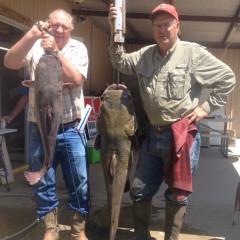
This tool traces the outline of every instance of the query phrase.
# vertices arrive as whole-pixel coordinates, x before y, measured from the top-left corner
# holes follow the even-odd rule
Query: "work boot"
[[[57,209],[56,207],[53,211],[48,213],[43,220],[42,223],[44,230],[44,236],[43,240],[59,240],[59,234],[57,222]]]
[[[172,204],[167,201],[166,203],[165,218],[165,235],[164,240],[178,240],[179,238],[179,234],[181,230],[182,226],[186,211],[186,207],[188,206],[178,205]]]
[[[73,211],[72,216],[71,222],[71,226],[70,239],[68,240],[88,240],[88,239],[85,234],[85,229],[86,221],[84,217],[79,213],[75,211]]]
[[[134,234],[132,240],[151,240],[150,229],[151,216],[152,208],[151,201],[142,201],[140,202],[133,202],[133,206],[134,224],[134,229],[135,227]]]

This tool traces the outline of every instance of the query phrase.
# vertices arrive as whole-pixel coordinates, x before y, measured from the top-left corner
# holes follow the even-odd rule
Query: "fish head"
[[[102,134],[112,132],[122,129],[123,132],[128,135],[133,135],[137,127],[137,123],[135,115],[134,107],[131,96],[130,92],[126,86],[118,84],[115,84],[108,87],[104,92],[101,98],[100,113],[97,120],[97,128],[99,133]]]
[[[101,97],[101,107],[99,108],[105,109],[111,112],[113,111],[117,113],[123,112],[126,111],[127,113],[132,115],[134,113],[134,109],[132,99],[130,92],[127,87],[126,87],[123,85],[117,84],[119,85],[114,84],[114,85],[109,86],[104,92]]]

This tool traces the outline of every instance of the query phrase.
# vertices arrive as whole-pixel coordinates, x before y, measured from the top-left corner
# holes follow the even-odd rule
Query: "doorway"
[[[19,28],[9,24],[0,20],[0,79],[0,116],[9,115],[14,108],[19,99],[21,95],[21,82],[24,77],[24,70],[17,70],[7,69],[4,65],[3,61],[6,53],[8,49],[14,44],[25,34],[25,30]],[[6,124],[6,128],[15,129],[18,131],[3,135],[4,137],[12,167],[13,169],[17,168],[22,165],[26,163],[25,145],[26,141],[25,136],[26,136],[25,111],[22,111],[19,115],[14,118],[9,124]]]

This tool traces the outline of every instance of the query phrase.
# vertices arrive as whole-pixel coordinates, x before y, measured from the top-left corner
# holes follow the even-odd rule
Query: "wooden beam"
[[[208,22],[223,22],[230,23],[228,22],[238,23],[240,22],[240,18],[238,15],[233,17],[217,16],[207,16],[187,15],[179,15],[180,22],[181,21],[189,21]],[[79,8],[81,9],[72,9],[72,14],[75,15],[92,16],[107,17],[108,15],[108,11],[100,10],[95,10],[83,9]],[[137,19],[149,19],[150,14],[148,13],[126,13],[126,17],[128,18]],[[102,0],[105,1],[107,0]]]
[[[106,6],[108,6],[114,2],[110,0],[102,0],[102,2],[104,2]]]
[[[232,22],[232,23],[227,32],[222,42],[222,45],[226,45],[227,44],[227,40],[233,29],[236,25],[237,24],[239,24],[239,21],[236,21]],[[235,18],[237,19],[240,13],[240,5],[236,13],[234,18]]]
[[[133,26],[128,22],[130,21],[126,21],[126,27],[133,33],[135,37],[141,40],[145,39],[144,38]]]
[[[153,40],[155,39],[145,39],[141,40],[136,38],[134,39],[130,38],[126,38],[126,41],[124,41],[128,44],[141,44],[146,45],[153,44],[157,43]],[[202,42],[200,42],[194,41],[197,43],[208,48],[214,48],[225,49],[226,46],[221,43]],[[234,43],[236,44],[231,44],[231,46],[229,46],[229,49],[239,49],[240,47],[240,42],[239,44],[237,43],[238,44]]]

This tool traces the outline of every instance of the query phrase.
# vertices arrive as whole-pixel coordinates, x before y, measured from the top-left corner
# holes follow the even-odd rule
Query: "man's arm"
[[[4,58],[4,65],[8,68],[14,69],[18,69],[22,67],[23,65],[24,60],[27,54],[30,50],[36,41],[37,40],[41,38],[43,33],[42,33],[36,25],[34,25],[18,42],[9,49]]]
[[[64,77],[64,81],[65,83],[69,83],[72,84],[68,87],[76,87],[82,84],[85,79],[85,77],[75,69],[73,65],[69,63],[69,62],[59,50],[58,56],[60,61],[61,61]]]
[[[197,67],[195,69],[195,77],[199,83],[203,86],[208,87],[212,89],[208,98],[201,106],[197,106],[193,111],[186,116],[191,122],[199,122],[203,118],[207,117],[210,113],[222,107],[227,103],[228,97],[233,90],[236,82],[235,76],[233,72],[228,65],[227,65],[205,50],[201,48],[202,53],[203,53],[199,59]]]
[[[27,104],[28,102],[28,95],[22,95],[15,106],[15,107],[11,113],[12,114],[1,117],[9,124],[21,111],[22,111]]]

